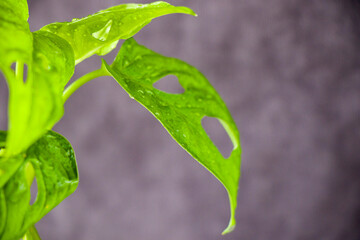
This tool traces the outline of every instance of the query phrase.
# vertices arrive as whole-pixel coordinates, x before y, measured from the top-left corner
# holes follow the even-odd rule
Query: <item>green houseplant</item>
[[[213,174],[225,187],[229,196],[231,215],[229,224],[223,233],[229,233],[235,226],[235,214],[238,182],[240,175],[240,146],[238,130],[225,104],[204,76],[195,68],[180,60],[163,56],[137,43],[132,37],[154,18],[168,14],[181,13],[197,16],[191,9],[184,7],[176,7],[164,2],[156,2],[149,4],[125,4],[112,7],[81,19],[74,19],[70,22],[54,23],[47,25],[35,32],[29,31],[27,0],[1,0],[0,5],[0,69],[6,79],[9,91],[8,120],[9,124],[8,131],[0,131],[0,240],[40,239],[34,225],[45,215],[68,196],[74,192],[78,184],[78,172],[74,152],[69,142],[61,135],[50,130],[63,116],[65,100],[80,87],[91,80],[101,76],[112,76],[130,96],[147,108],[162,124],[172,137],[190,154]],[[205,117],[217,118],[222,124],[232,140],[234,147],[230,156],[225,159],[211,140],[201,125],[201,120]],[[85,75],[68,85],[77,64],[94,54],[105,55],[114,49],[120,39],[126,39],[114,61],[110,65],[104,60],[99,68]],[[175,75],[185,91],[180,94],[172,94],[157,89],[152,85],[167,75]],[[34,203],[30,203],[31,194],[30,187],[36,177],[38,191]]]

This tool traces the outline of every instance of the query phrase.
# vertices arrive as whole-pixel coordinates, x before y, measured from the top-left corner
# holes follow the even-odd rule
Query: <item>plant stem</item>
[[[65,103],[67,100],[75,91],[88,82],[98,77],[104,76],[108,76],[109,74],[105,68],[103,67],[99,69],[92,72],[88,73],[76,80],[66,88],[63,94],[63,102]]]
[[[41,240],[41,239],[34,225],[30,227],[23,238],[23,240]]]

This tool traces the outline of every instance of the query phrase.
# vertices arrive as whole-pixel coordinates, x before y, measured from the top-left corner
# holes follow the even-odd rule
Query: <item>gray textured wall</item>
[[[247,0],[178,0],[171,3],[191,7],[199,14],[198,18],[181,15],[163,17],[154,21],[135,37],[139,42],[163,54],[183,59],[200,69],[219,91],[231,110],[241,132],[243,152],[242,177],[240,182],[239,203],[237,214],[238,225],[234,232],[224,237],[219,235],[228,222],[228,205],[225,191],[219,183],[176,144],[149,113],[129,97],[115,82],[105,78],[93,81],[74,94],[68,101],[64,118],[55,128],[71,141],[77,154],[81,180],[78,190],[37,225],[43,239],[93,240],[104,239],[160,239],[183,240],[191,239],[206,240],[225,239],[238,240],[287,240],[292,239],[359,240],[360,198],[360,74],[358,1],[342,0],[315,1],[299,0],[275,0],[271,1]],[[83,16],[112,5],[130,1],[100,0],[30,0],[30,23],[33,30],[53,21],[63,21]],[[6,128],[6,106],[7,92],[4,81],[0,78],[0,128]],[[80,64],[76,77],[99,65],[99,58],[92,58]]]

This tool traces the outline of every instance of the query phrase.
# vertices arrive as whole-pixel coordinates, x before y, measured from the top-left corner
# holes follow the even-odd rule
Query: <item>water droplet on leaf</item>
[[[93,33],[92,34],[93,37],[101,41],[106,41],[109,35],[111,28],[112,24],[112,20],[109,20],[105,25],[105,26],[98,31],[97,31]]]
[[[153,92],[149,90],[146,90],[146,91],[149,95],[153,95]]]

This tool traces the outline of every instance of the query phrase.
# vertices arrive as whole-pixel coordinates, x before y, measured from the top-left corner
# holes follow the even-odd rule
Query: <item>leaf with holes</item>
[[[74,152],[69,142],[62,136],[54,132],[50,131],[41,138],[28,149],[23,157],[24,159],[23,163],[11,178],[0,190],[0,240],[6,240],[19,239],[39,220],[68,196],[74,192],[78,184],[78,172]],[[31,206],[30,202],[31,196],[30,188],[35,177],[38,187],[36,200]],[[5,132],[0,132],[0,136],[5,136]]]
[[[1,0],[0,5],[0,69],[2,69],[5,75],[10,75],[10,67],[13,62],[20,61],[25,62],[29,64],[31,63],[32,49],[32,37],[27,20],[29,16],[28,11],[28,6],[26,0]]]
[[[74,72],[74,56],[70,45],[63,39],[54,34],[47,32],[40,31],[33,33],[34,47],[32,64],[28,66],[28,75],[24,82],[22,78],[12,82],[9,89],[9,134],[6,145],[7,148],[5,154],[8,156],[15,155],[25,150],[34,142],[50,129],[54,126],[54,124],[63,116],[63,104],[62,95],[64,87]]]
[[[167,14],[180,13],[196,15],[191,9],[184,7],[177,7],[173,6],[168,3],[160,1],[148,4],[124,4],[112,7],[81,19],[74,19],[70,22],[54,23],[47,25],[41,29],[58,35],[68,41],[74,49],[76,62],[77,63],[95,54],[101,55],[105,55],[115,48],[118,40],[132,37],[153,19]]]
[[[196,69],[188,64],[177,59],[165,57],[154,52],[136,43],[135,39],[128,39],[123,45],[118,55],[111,66],[104,62],[107,69],[120,85],[128,92],[131,97],[135,99],[148,109],[163,125],[177,142],[197,160],[220,180],[227,190],[229,196],[231,212],[230,223],[223,233],[229,233],[235,226],[235,212],[237,201],[237,196],[238,182],[240,175],[240,151],[239,134],[235,124],[225,104],[216,91],[210,84],[206,78]],[[219,119],[232,141],[234,147],[229,158],[225,159],[206,133],[201,124],[202,119],[207,116]],[[170,94],[156,89],[152,85],[167,75],[174,75],[178,78],[180,83],[185,90],[183,94]]]

